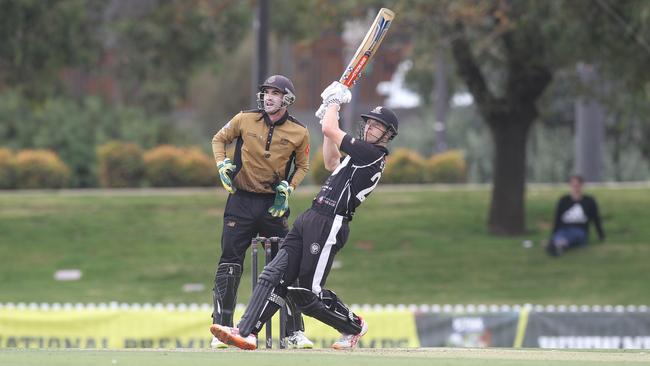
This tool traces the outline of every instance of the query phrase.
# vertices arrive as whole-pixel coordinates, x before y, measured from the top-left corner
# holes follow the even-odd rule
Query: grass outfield
[[[339,366],[356,365],[380,366],[421,365],[452,366],[537,366],[545,365],[562,366],[589,366],[638,365],[650,363],[650,356],[647,352],[627,351],[612,352],[602,351],[560,351],[538,350],[480,349],[423,348],[419,349],[359,350],[346,352],[321,350],[301,351],[241,351],[237,350],[217,351],[190,351],[174,350],[128,351],[66,350],[0,350],[0,364],[16,366],[50,366],[103,365],[132,366],[211,365],[244,365],[277,366],[297,365],[324,366],[335,365]]]
[[[350,238],[328,280],[328,287],[334,289],[347,303],[373,303],[638,304],[650,304],[646,275],[650,256],[650,186],[638,188],[586,188],[599,199],[607,236],[606,243],[596,243],[558,259],[548,258],[538,243],[549,234],[555,201],[567,187],[545,188],[529,187],[526,202],[528,232],[525,236],[506,238],[488,235],[485,224],[489,198],[489,189],[463,187],[447,189],[433,186],[409,187],[380,187],[362,206],[352,222]],[[219,243],[225,195],[224,190],[41,192],[0,193],[0,302],[139,302],[210,303],[215,266],[220,252]],[[314,188],[301,188],[291,198],[292,220],[309,205],[314,193]],[[84,278],[74,282],[55,282],[52,273],[61,268],[80,268]],[[250,292],[249,263],[247,259],[238,302],[247,302]],[[203,291],[186,293],[181,290],[184,283],[200,283],[206,287]],[[536,244],[528,250],[521,245],[527,238]]]

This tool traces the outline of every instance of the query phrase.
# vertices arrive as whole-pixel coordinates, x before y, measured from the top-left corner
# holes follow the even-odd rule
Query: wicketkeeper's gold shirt
[[[237,167],[233,184],[237,189],[257,193],[275,193],[274,188],[280,181],[287,180],[291,186],[296,187],[301,183],[309,169],[309,130],[287,113],[278,121],[272,123],[267,115],[259,110],[239,112],[222,128],[214,136],[212,140],[212,147],[216,163],[226,158],[226,145],[235,142],[234,156],[228,156]]]

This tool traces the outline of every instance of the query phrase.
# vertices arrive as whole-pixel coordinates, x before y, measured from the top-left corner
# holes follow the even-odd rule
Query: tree
[[[174,0],[170,1],[154,0],[140,3],[135,6],[129,1],[121,1],[123,6],[112,14],[106,25],[106,38],[112,40],[107,51],[115,55],[116,63],[112,71],[118,78],[121,101],[130,104],[139,104],[153,112],[167,112],[180,106],[186,97],[188,83],[194,72],[207,65],[218,71],[224,57],[240,43],[251,24],[251,10],[247,2],[228,0],[205,1],[201,0]]]
[[[85,66],[95,62],[99,44],[94,28],[99,18],[100,1],[84,0],[20,1],[0,0],[0,74],[0,84],[17,90],[29,97],[42,99],[48,94],[57,90],[61,68]]]
[[[551,82],[555,73],[563,68],[572,67],[579,61],[597,62],[603,66],[604,73],[625,72],[631,88],[647,85],[649,79],[647,68],[650,52],[635,58],[630,57],[632,53],[638,54],[638,50],[620,42],[622,37],[637,39],[635,31],[648,28],[643,21],[648,15],[650,4],[642,1],[610,2],[605,0],[591,1],[498,1],[463,0],[431,2],[425,1],[410,2],[408,10],[403,14],[406,25],[415,28],[424,23],[437,26],[416,33],[415,41],[422,44],[434,37],[449,42],[457,73],[473,96],[478,110],[491,132],[494,147],[492,196],[489,210],[488,227],[492,233],[506,235],[519,235],[525,230],[525,213],[524,206],[526,147],[529,131],[538,116],[537,102]],[[620,22],[611,20],[612,14],[623,19],[622,23],[631,24],[630,28],[626,26],[622,35]],[[432,46],[421,48],[431,53],[436,49],[435,42],[428,42]]]
[[[488,224],[490,231],[497,234],[521,234],[525,226],[524,198],[525,180],[526,144],[529,130],[538,115],[536,102],[551,81],[553,72],[552,67],[545,58],[546,43],[539,31],[539,25],[532,17],[513,25],[510,18],[525,17],[524,9],[518,9],[514,6],[510,8],[492,10],[493,17],[487,17],[487,27],[500,34],[503,78],[498,93],[488,86],[488,82],[471,48],[468,36],[469,32],[467,25],[459,18],[451,25],[453,33],[451,43],[452,53],[456,62],[458,72],[474,97],[480,112],[489,127],[493,137],[495,149],[493,185]],[[506,16],[499,16],[502,12],[511,12]]]

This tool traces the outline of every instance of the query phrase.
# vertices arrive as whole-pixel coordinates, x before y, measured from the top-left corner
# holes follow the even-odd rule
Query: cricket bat
[[[359,77],[378,49],[392,22],[395,16],[392,10],[385,8],[381,8],[365,36],[342,75],[339,81],[347,87],[351,88]]]

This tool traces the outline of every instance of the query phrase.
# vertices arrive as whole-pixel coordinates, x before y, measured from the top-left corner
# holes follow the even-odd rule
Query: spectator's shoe
[[[314,346],[313,342],[308,339],[306,335],[302,331],[298,330],[298,331],[293,332],[293,334],[287,338],[287,344],[288,348],[299,349],[312,349]]]
[[[333,344],[332,343],[332,348],[339,350],[343,350],[355,348],[357,346],[359,339],[367,333],[368,329],[367,323],[360,317],[361,323],[362,328],[360,333],[355,335],[345,334],[341,334],[341,338]]]
[[[561,256],[563,253],[563,247],[552,240],[551,240],[547,243],[546,250],[547,252],[550,256],[557,257]]]
[[[246,337],[240,336],[238,328],[230,327],[217,324],[213,324],[210,328],[211,333],[218,339],[225,344],[234,346],[241,349],[250,350],[255,350],[257,347],[257,339],[255,335],[251,334]]]
[[[217,338],[213,336],[210,346],[213,349],[224,349],[228,348],[228,345],[222,342]]]

